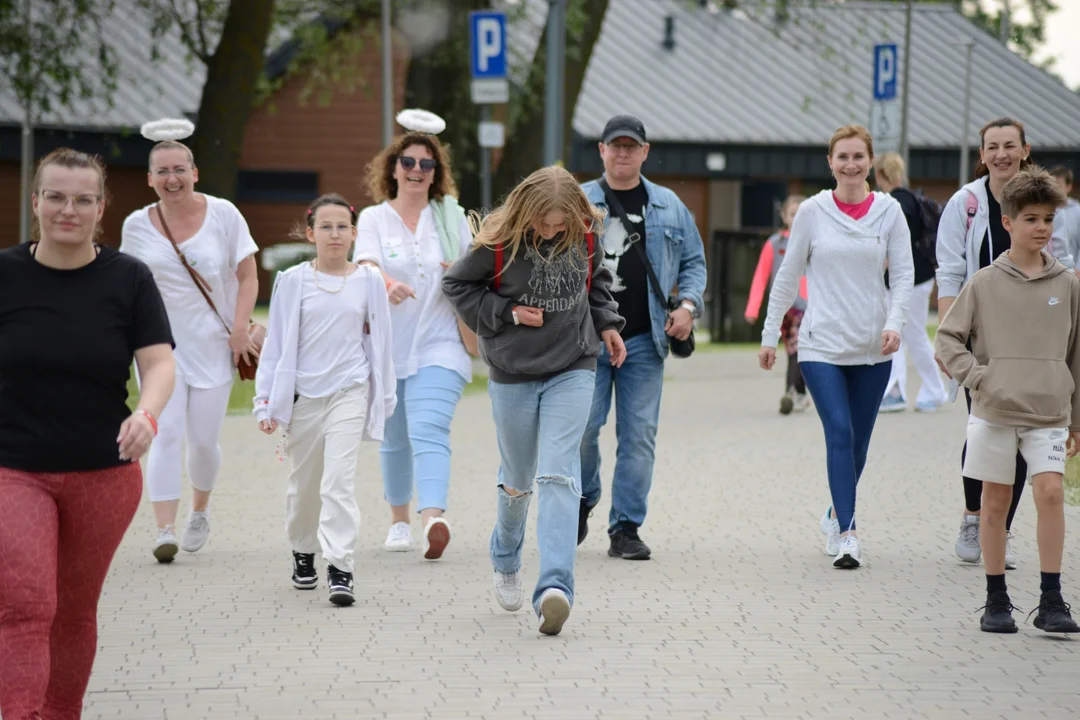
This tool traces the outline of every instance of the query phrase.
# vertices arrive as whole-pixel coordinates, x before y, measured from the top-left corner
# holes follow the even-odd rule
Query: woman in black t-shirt
[[[111,560],[137,509],[143,485],[138,459],[146,452],[156,432],[156,419],[172,392],[174,377],[171,335],[165,310],[149,269],[141,262],[93,242],[105,206],[104,169],[96,158],[68,149],[58,149],[41,160],[34,180],[33,207],[40,239],[0,252],[0,714],[5,718],[78,718],[93,663],[97,640],[97,604]],[[134,414],[126,407],[128,377],[133,357],[138,359],[142,392]]]

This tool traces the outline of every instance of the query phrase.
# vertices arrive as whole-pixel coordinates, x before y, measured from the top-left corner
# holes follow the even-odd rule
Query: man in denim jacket
[[[628,355],[621,368],[612,368],[605,352],[599,357],[591,416],[582,443],[582,492],[578,536],[579,545],[587,536],[587,518],[601,496],[599,433],[608,416],[615,388],[617,448],[609,520],[610,556],[628,559],[648,559],[652,552],[637,534],[647,512],[647,500],[652,478],[665,358],[669,350],[669,336],[682,340],[690,335],[695,317],[700,317],[706,280],[706,267],[703,243],[690,212],[671,190],[649,182],[640,172],[649,150],[643,123],[630,115],[612,117],[605,127],[599,149],[604,164],[607,183],[624,208],[631,228],[624,228],[597,181],[585,183],[583,189],[593,205],[608,210],[603,241],[604,262],[615,276],[611,290],[626,324],[622,333]],[[665,293],[678,289],[679,307],[671,313],[650,286],[646,267],[634,243],[641,243]]]

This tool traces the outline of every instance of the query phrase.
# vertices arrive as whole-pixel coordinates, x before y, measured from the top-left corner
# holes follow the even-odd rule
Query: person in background
[[[769,237],[763,246],[755,271],[744,316],[749,325],[756,324],[766,289],[773,283],[786,253],[790,232],[790,227],[799,205],[806,197],[799,195],[792,195],[785,199],[781,208],[781,217],[783,228]],[[798,332],[805,311],[807,292],[805,275],[800,281],[799,293],[792,306],[784,316],[781,327],[781,336],[788,359],[785,392],[780,401],[780,414],[790,414],[793,410],[801,412],[808,408],[810,403],[798,361]]]
[[[1080,256],[1080,202],[1072,196],[1074,176],[1072,170],[1064,166],[1058,165],[1049,172],[1055,179],[1066,198],[1066,204],[1059,212],[1055,222],[1059,222],[1063,220],[1066,224],[1066,232],[1069,251],[1075,263]]]

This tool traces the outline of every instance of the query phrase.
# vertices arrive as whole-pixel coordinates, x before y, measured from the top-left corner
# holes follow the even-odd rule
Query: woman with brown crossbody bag
[[[149,265],[164,302],[175,341],[176,381],[174,391],[159,420],[159,435],[147,460],[146,479],[158,527],[152,550],[159,562],[172,562],[179,549],[194,553],[203,547],[209,536],[208,504],[221,464],[219,438],[238,368],[242,379],[253,379],[265,329],[249,320],[259,291],[254,254],[259,250],[241,213],[230,201],[195,192],[198,175],[190,149],[174,139],[191,133],[190,122],[165,120],[143,126],[143,135],[158,142],[150,152],[148,181],[159,197],[159,202],[131,213],[123,225],[121,250]],[[174,527],[181,493],[181,467],[185,464],[192,487],[192,510],[179,541]],[[186,464],[180,451],[186,439]]]

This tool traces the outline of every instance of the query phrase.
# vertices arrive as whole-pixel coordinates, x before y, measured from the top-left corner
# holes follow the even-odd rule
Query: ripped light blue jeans
[[[499,473],[497,522],[491,538],[490,553],[495,571],[514,574],[520,570],[528,509],[534,490],[538,496],[537,535],[540,569],[532,600],[534,609],[539,614],[539,600],[545,589],[556,588],[563,590],[572,605],[574,597],[574,569],[581,490],[580,446],[590,412],[596,374],[593,370],[574,370],[542,381],[510,384],[488,383],[501,459]],[[512,497],[503,487],[511,488],[521,494]]]

